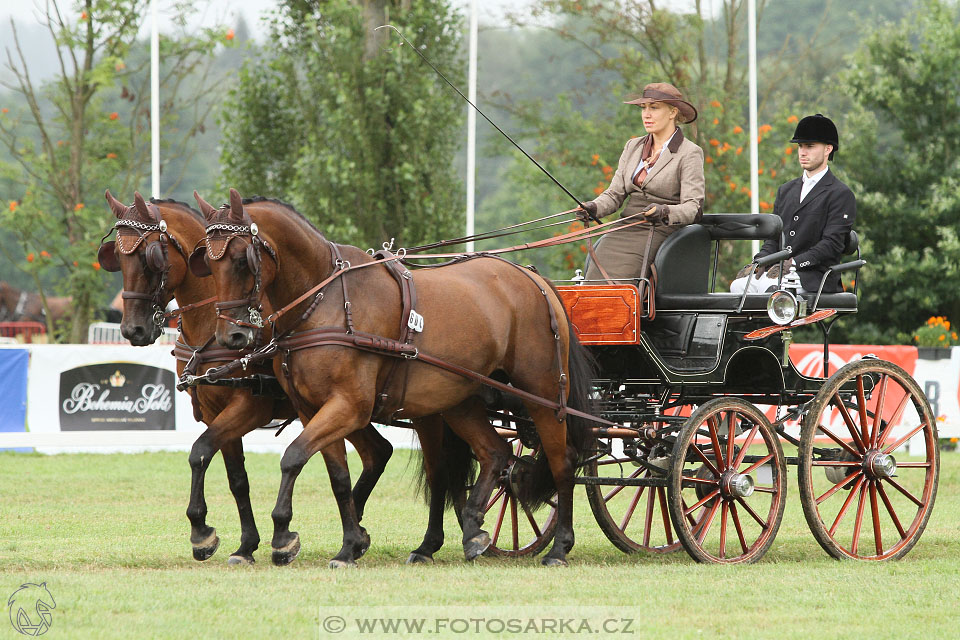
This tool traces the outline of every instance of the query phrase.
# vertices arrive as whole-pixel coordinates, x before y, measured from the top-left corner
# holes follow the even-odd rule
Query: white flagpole
[[[467,195],[466,210],[466,236],[474,235],[476,156],[476,111],[471,105],[468,109],[467,137],[467,165],[466,188]],[[478,31],[477,4],[476,0],[471,0],[470,9],[469,39],[468,86],[468,98],[472,104],[476,104],[477,66],[477,49]],[[470,241],[466,245],[466,252],[474,252],[474,242]]]
[[[750,167],[751,213],[755,214],[759,213],[759,156],[758,151],[757,74],[756,31],[756,0],[748,0],[748,48],[749,70],[749,120],[750,142]],[[759,240],[753,240],[753,254],[759,253],[760,245]]]
[[[151,0],[151,178],[151,195],[156,198],[160,198],[160,112],[159,89],[160,81],[159,58],[159,36],[157,10],[157,0]]]

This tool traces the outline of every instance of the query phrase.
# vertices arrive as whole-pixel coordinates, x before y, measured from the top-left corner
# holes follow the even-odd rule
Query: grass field
[[[12,593],[23,583],[46,583],[57,604],[47,638],[217,638],[264,637],[317,638],[320,614],[360,605],[374,614],[385,607],[415,605],[449,615],[483,603],[511,614],[556,605],[571,616],[601,604],[618,616],[636,621],[622,637],[645,638],[766,637],[889,638],[960,637],[960,617],[956,604],[960,582],[960,454],[943,454],[938,500],[924,538],[903,561],[878,564],[830,560],[809,534],[801,510],[792,469],[785,520],[771,551],[756,565],[728,567],[695,564],[684,552],[663,556],[621,554],[607,541],[594,522],[582,489],[577,491],[576,542],[567,569],[543,569],[536,559],[463,561],[455,519],[447,515],[447,543],[433,566],[404,566],[407,555],[419,543],[426,520],[426,507],[414,496],[412,480],[416,462],[407,451],[398,451],[371,499],[363,522],[374,542],[356,570],[330,571],[325,563],[339,548],[339,522],[321,459],[312,460],[298,480],[291,528],[300,532],[303,550],[292,566],[277,568],[270,564],[271,513],[279,480],[279,456],[247,455],[254,508],[263,541],[254,567],[227,567],[226,558],[239,542],[238,518],[221,463],[215,460],[207,477],[208,520],[222,538],[219,552],[205,564],[192,561],[185,512],[190,482],[186,454],[68,455],[0,454],[0,598]],[[20,637],[10,624],[0,621],[0,639]]]

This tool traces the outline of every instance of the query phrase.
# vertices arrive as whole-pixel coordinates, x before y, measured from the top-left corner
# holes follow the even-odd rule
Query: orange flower
[[[77,203],[74,208],[75,211],[79,211],[83,209],[85,207],[84,203]]]
[[[791,155],[793,152],[793,147],[791,146],[789,146],[785,148],[784,153],[786,155]]]
[[[777,174],[777,171],[775,170],[771,170],[770,174],[771,178],[775,178]]]
[[[722,151],[728,151],[731,147],[731,146],[728,142],[724,142],[721,148]]]
[[[958,335],[956,332],[952,332],[951,335],[954,340],[956,340],[958,339]]]
[[[705,159],[705,162],[709,164],[714,162],[713,158],[709,156],[708,155]]]
[[[19,204],[15,201],[10,201],[9,206],[10,213],[11,212],[15,212]]]
[[[125,63],[122,61],[115,63],[115,70],[119,72],[120,71],[124,70],[126,67]]]
[[[48,258],[51,256],[50,255],[46,250],[42,250],[40,253],[40,256],[44,258]]]
[[[613,171],[612,167],[608,165],[605,165],[602,169],[603,173],[608,174],[608,173],[612,173]]]
[[[743,149],[742,145],[741,147],[737,147],[736,151],[735,152],[736,155],[740,155],[742,153]]]
[[[719,124],[719,120],[718,118],[714,118],[712,122],[713,125],[717,125]]]
[[[111,152],[106,154],[106,158],[109,159],[115,159],[118,157],[116,153]]]
[[[763,175],[765,170],[761,168],[761,169],[758,170],[758,175]]]
[[[771,204],[765,201],[761,201],[760,200],[759,205],[761,209],[768,210],[772,208]]]
[[[101,268],[101,266],[99,262],[94,262],[92,263],[91,263],[94,270],[100,270]]]
[[[119,115],[117,112],[113,112],[109,114],[109,119],[113,121],[118,119]]]
[[[601,186],[597,186],[599,187],[595,187],[593,191],[596,195],[600,195],[604,192],[604,188]]]
[[[58,140],[57,142],[57,146],[60,147],[61,147],[64,145],[64,141],[62,140]]]
[[[716,108],[720,108],[722,106],[720,102],[716,100],[712,100],[709,105]]]
[[[234,31],[232,28],[228,29],[225,35],[225,39],[229,41],[234,39],[235,35]]]
[[[730,182],[729,185],[728,185],[731,191],[735,191],[737,187],[737,186],[734,182]]]
[[[720,142],[716,139],[711,139],[709,142],[712,146],[716,147],[720,145]]]
[[[735,134],[739,134],[743,132],[743,130],[741,126],[738,125],[733,128],[733,133]]]
[[[74,260],[76,261],[73,261],[73,266],[77,267],[79,266],[78,261]]]
[[[82,11],[81,14],[80,19],[82,20],[86,20],[88,17],[88,15],[86,11]]]
[[[788,124],[789,123],[793,123],[798,121],[798,117],[794,115],[790,115],[787,119]]]
[[[1,111],[4,115],[5,114],[9,112],[9,109],[5,107],[1,109],[0,108],[0,113]]]
[[[26,260],[31,263],[34,262],[35,258],[34,252],[33,254],[32,252],[28,254],[27,253]]]
[[[946,337],[945,335],[941,334],[938,338],[939,341],[944,341]]]
[[[593,154],[592,159],[591,165],[595,165],[598,163],[599,159],[599,155],[597,154]]]
[[[759,132],[762,133],[766,133],[772,130],[772,126],[768,124],[764,124],[759,128]]]

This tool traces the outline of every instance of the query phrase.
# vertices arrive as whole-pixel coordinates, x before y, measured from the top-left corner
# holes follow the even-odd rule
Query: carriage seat
[[[654,259],[658,280],[656,291],[657,310],[682,311],[705,311],[736,312],[742,296],[734,293],[710,291],[711,258],[716,261],[716,252],[712,251],[713,243],[722,240],[764,240],[772,238],[781,243],[782,222],[779,217],[767,214],[705,214],[701,222],[684,227],[669,236],[661,246]],[[857,298],[855,293],[841,292],[821,295],[817,308],[834,308],[842,312],[856,312]],[[742,310],[765,312],[770,293],[748,294]],[[857,234],[852,230],[843,254],[856,253],[858,245]],[[811,308],[816,298],[816,293],[804,294]]]

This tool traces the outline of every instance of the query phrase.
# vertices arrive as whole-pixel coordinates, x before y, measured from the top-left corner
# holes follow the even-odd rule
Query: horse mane
[[[150,203],[157,205],[175,205],[196,217],[199,221],[205,224],[205,218],[202,213],[186,203],[172,198],[161,199],[155,198],[150,198]]]
[[[275,198],[269,198],[262,196],[255,196],[247,198],[243,198],[242,203],[243,205],[265,202],[278,205],[288,210],[297,216],[311,228],[319,234],[324,237],[322,232],[305,216],[300,212],[291,204]]]

